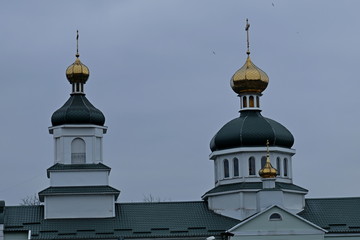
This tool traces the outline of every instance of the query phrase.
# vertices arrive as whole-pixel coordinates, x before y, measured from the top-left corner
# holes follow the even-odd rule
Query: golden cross
[[[78,46],[79,32],[77,29],[76,43],[77,41],[77,48],[76,57],[79,57],[79,53],[78,48],[79,50]]]
[[[245,30],[247,33],[247,55],[250,55],[249,44],[249,32],[250,24],[248,23],[248,19],[246,19],[246,25]]]

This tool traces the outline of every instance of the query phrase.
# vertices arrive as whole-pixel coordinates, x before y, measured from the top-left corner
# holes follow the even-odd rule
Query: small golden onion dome
[[[259,68],[251,61],[250,56],[248,56],[246,61],[244,65],[238,70],[235,73],[232,77],[230,83],[233,90],[235,93],[240,94],[246,92],[252,92],[259,93],[263,92],[266,88],[268,84],[269,80],[269,78],[266,73]]]
[[[265,164],[263,168],[259,170],[259,175],[263,178],[275,178],[277,175],[277,170],[274,168],[272,166],[270,162],[269,156],[267,156],[267,159]]]
[[[66,70],[66,76],[70,83],[84,83],[88,80],[89,76],[89,68],[81,62],[79,58],[79,54],[76,54],[76,59],[74,63],[69,66]]]

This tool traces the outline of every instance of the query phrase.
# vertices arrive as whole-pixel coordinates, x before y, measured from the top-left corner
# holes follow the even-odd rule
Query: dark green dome
[[[269,140],[270,146],[275,146],[287,148],[292,148],[295,139],[289,130],[279,123],[271,119],[263,117],[259,111],[242,111],[240,117],[233,119],[222,127],[213,138],[210,143],[210,147],[212,151],[241,147],[253,147],[257,146],[264,147],[266,146],[266,141]]]
[[[85,96],[85,94],[72,94],[68,100],[61,108],[54,112],[51,118],[52,125],[55,126],[67,124],[90,124],[103,126],[105,122],[105,118],[102,112],[93,106]]]

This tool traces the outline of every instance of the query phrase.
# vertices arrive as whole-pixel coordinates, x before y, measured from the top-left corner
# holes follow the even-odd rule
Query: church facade
[[[110,186],[108,180],[111,169],[103,160],[103,138],[107,131],[105,124],[105,115],[86,98],[84,87],[89,77],[89,69],[80,60],[78,51],[74,63],[67,68],[66,76],[72,87],[70,97],[63,106],[54,112],[51,118],[52,126],[48,129],[54,140],[54,163],[46,172],[51,186],[39,192],[39,198],[42,204],[33,206],[7,206],[4,201],[0,201],[0,240],[19,240],[32,239],[36,240],[95,239],[176,239],[180,240],[191,239],[273,240],[330,239],[360,239],[360,198],[331,198],[305,199],[308,190],[293,183],[292,158],[296,152],[293,148],[294,138],[290,131],[277,121],[261,116],[261,97],[269,82],[267,74],[255,65],[250,58],[249,46],[245,63],[231,78],[231,87],[240,99],[240,116],[228,122],[218,131],[210,142],[211,153],[210,158],[214,164],[214,187],[202,195],[201,201],[125,203],[118,202],[120,191]],[[248,34],[249,25],[246,28]]]

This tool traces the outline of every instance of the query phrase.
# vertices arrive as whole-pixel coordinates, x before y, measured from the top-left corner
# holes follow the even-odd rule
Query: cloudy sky
[[[0,1],[0,69],[1,73],[0,102],[0,184],[0,199],[4,199],[8,205],[19,204],[24,197],[35,194],[49,185],[45,170],[53,164],[53,138],[48,133],[51,114],[69,98],[70,86],[65,77],[65,69],[74,61],[76,29],[80,31],[79,48],[82,62],[90,68],[91,74],[85,89],[88,99],[105,114],[108,131],[104,139],[104,163],[112,168],[110,184],[121,191],[120,202],[139,201],[150,194],[163,200],[200,200],[201,195],[214,186],[213,163],[208,160],[210,138],[228,121],[238,116],[239,100],[228,84],[234,72],[244,64],[246,53],[245,19],[249,18],[250,24],[251,54],[253,62],[269,75],[271,81],[262,98],[263,115],[279,121],[294,134],[296,154],[293,161],[294,183],[310,190],[308,197],[359,196],[360,143],[359,104],[360,75],[358,71],[360,64],[360,1],[271,1],[209,0],[187,1],[163,0],[81,1]]]

